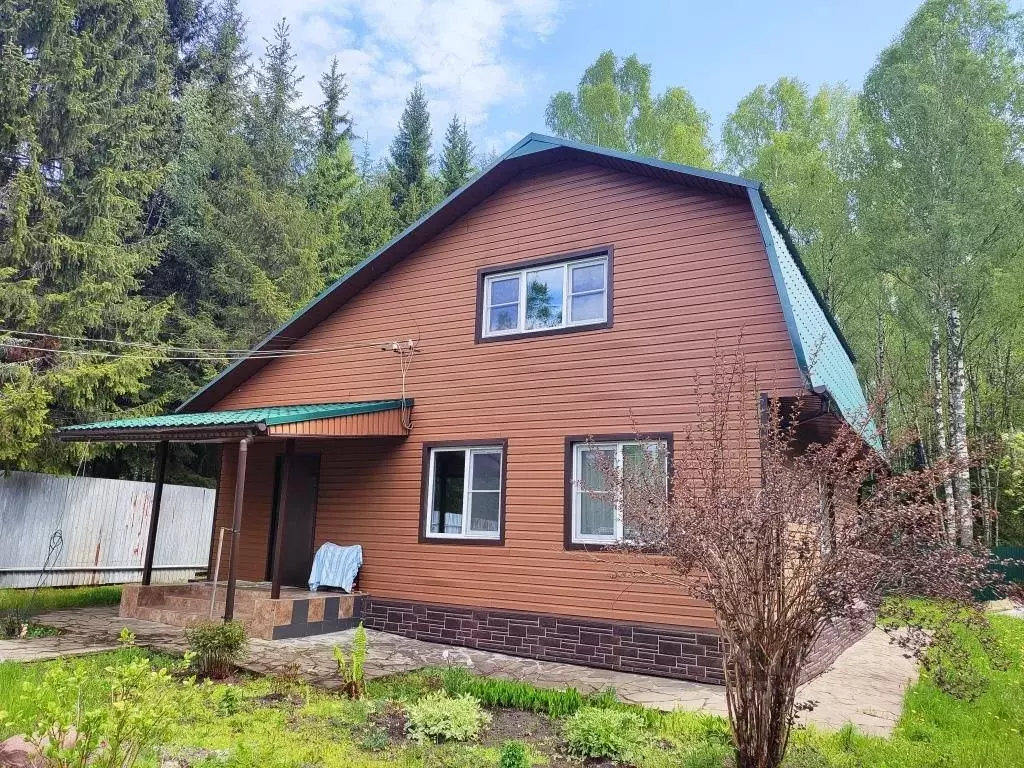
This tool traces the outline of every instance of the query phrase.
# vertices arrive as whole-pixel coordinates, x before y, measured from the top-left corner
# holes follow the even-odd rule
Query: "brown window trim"
[[[520,340],[528,338],[605,329],[613,327],[613,274],[614,246],[608,244],[502,265],[485,267],[478,270],[477,277],[476,323],[474,339],[476,343],[485,343]],[[604,322],[540,330],[490,336],[483,336],[483,321],[485,280],[488,276],[503,272],[539,267],[551,264],[581,260],[600,256],[607,256],[606,285],[606,318]]]
[[[492,438],[423,442],[422,448],[421,487],[418,542],[424,544],[437,544],[459,546],[467,545],[474,546],[505,546],[505,520],[508,443],[508,438]],[[481,446],[493,446],[502,448],[501,477],[501,487],[499,497],[499,536],[495,539],[451,538],[431,537],[426,534],[429,485],[430,457],[431,450],[437,448],[479,447]]]
[[[673,432],[648,432],[646,433],[617,433],[582,435],[572,435],[565,438],[563,474],[564,474],[564,495],[563,504],[564,510],[563,525],[564,535],[563,542],[565,550],[603,551],[615,548],[615,545],[578,543],[572,540],[573,528],[572,510],[573,494],[573,449],[576,444],[590,442],[665,441],[666,445],[670,485],[673,462],[674,436]]]

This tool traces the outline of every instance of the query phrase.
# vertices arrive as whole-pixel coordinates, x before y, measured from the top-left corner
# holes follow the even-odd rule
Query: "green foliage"
[[[462,667],[452,667],[443,673],[443,683],[446,691],[453,696],[470,695],[489,707],[505,707],[527,711],[543,713],[557,719],[574,713],[584,704],[584,697],[574,688],[563,690],[538,688],[525,682],[475,676]]]
[[[346,653],[340,646],[334,645],[333,650],[333,655],[336,661],[339,675],[342,679],[344,692],[352,698],[361,698],[365,691],[365,675],[364,668],[368,647],[367,634],[361,621],[355,630],[350,651]]]
[[[499,762],[499,768],[530,768],[533,764],[529,756],[529,752],[527,747],[523,742],[515,740],[511,740],[505,742],[502,746]]]
[[[644,721],[637,713],[622,710],[591,707],[584,707],[565,721],[562,731],[569,753],[586,758],[608,758],[614,760],[631,761],[650,740]]]
[[[632,55],[620,62],[612,51],[606,51],[583,73],[575,94],[563,91],[555,94],[548,103],[545,115],[546,124],[556,135],[583,142],[704,168],[713,167],[713,146],[709,134],[711,117],[697,106],[689,92],[681,87],[670,87],[662,95],[652,96],[650,88],[651,68]]]
[[[247,639],[244,627],[240,622],[207,622],[185,630],[189,651],[193,654],[192,665],[198,674],[214,679],[221,679],[227,677],[244,654],[247,647]]]
[[[468,694],[452,697],[442,690],[424,696],[418,701],[406,706],[408,719],[407,728],[410,737],[419,742],[465,741],[475,738],[479,733],[491,720],[491,715],[482,709],[479,700]]]
[[[171,99],[173,52],[164,34],[167,24],[164,3],[157,0],[65,0],[57,3],[33,3],[0,11],[4,44],[0,56],[0,198],[0,312],[4,327],[27,332],[110,338],[145,344],[157,341],[169,304],[143,295],[142,280],[159,258],[160,238],[145,226],[147,205],[163,179],[172,150]],[[121,355],[65,353],[86,351],[82,343],[3,334],[4,338],[42,349],[4,349],[0,354],[0,459],[10,468],[51,470],[66,467],[90,451],[83,446],[63,446],[50,438],[52,425],[87,421],[100,414],[116,414],[146,403],[148,380],[160,355],[140,350]]]
[[[126,627],[122,627],[119,633],[118,640],[119,644],[123,647],[134,647],[136,640],[136,634]]]
[[[440,163],[440,177],[443,195],[447,196],[467,182],[474,172],[473,163],[474,148],[469,136],[468,129],[464,121],[460,121],[457,115],[453,115],[446,132]]]
[[[432,137],[427,99],[421,85],[417,84],[408,98],[394,139],[391,144],[388,168],[392,194],[392,203],[402,225],[407,225],[415,220],[439,198],[439,191],[429,173],[433,158],[430,152]]]
[[[103,585],[105,586],[85,587],[24,589],[0,589],[0,610],[15,610],[31,614],[81,607],[115,605],[120,604],[121,592],[121,585]]]
[[[182,687],[172,679],[166,668],[154,669],[146,658],[121,660],[103,669],[108,699],[100,703],[86,705],[82,696],[90,684],[91,669],[86,665],[74,662],[61,662],[49,667],[40,683],[24,682],[22,690],[23,699],[32,702],[32,708],[23,707],[14,722],[15,728],[25,731],[49,765],[71,768],[132,768],[147,750],[158,744],[170,733],[177,710],[175,694]]]

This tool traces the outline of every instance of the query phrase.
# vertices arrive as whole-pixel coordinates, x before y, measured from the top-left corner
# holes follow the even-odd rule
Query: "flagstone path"
[[[572,686],[584,693],[613,687],[621,700],[667,710],[678,708],[726,715],[724,687],[692,682],[520,658],[492,652],[430,643],[368,630],[369,651],[365,669],[369,679],[430,666],[460,665],[486,676],[525,681],[542,687],[561,688]],[[800,715],[800,722],[833,729],[851,721],[861,732],[887,736],[899,719],[904,691],[917,675],[916,664],[888,640],[884,632],[875,629],[840,656],[832,668],[800,688],[797,701],[816,701],[814,709]],[[176,654],[185,651],[184,630],[150,621],[118,618],[116,607],[63,610],[37,617],[39,622],[65,630],[60,637],[5,642],[24,646],[16,660],[26,661],[53,658],[56,640],[62,644],[57,652],[70,654],[110,649],[125,625],[136,634],[137,643]],[[332,646],[350,644],[353,630],[317,636],[273,641],[250,639],[248,655],[241,666],[253,672],[299,678],[330,689],[338,686]],[[0,659],[10,658],[6,645],[0,642]],[[29,647],[40,648],[38,659],[30,656]]]

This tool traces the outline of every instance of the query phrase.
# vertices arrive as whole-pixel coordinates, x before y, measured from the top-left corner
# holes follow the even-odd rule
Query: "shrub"
[[[24,710],[13,724],[18,729],[29,733],[29,740],[39,751],[46,766],[88,766],[92,768],[130,768],[136,764],[141,754],[166,739],[179,712],[174,694],[178,687],[166,669],[155,670],[146,658],[119,662],[104,669],[109,685],[108,700],[101,706],[83,705],[83,693],[89,686],[94,671],[81,662],[60,662],[50,667],[39,683],[25,682],[24,697],[34,702],[35,706]]]
[[[238,622],[207,622],[186,630],[189,651],[192,656],[193,669],[199,674],[216,679],[226,678],[246,651],[247,639],[243,625]]]
[[[366,632],[361,621],[355,631],[351,648],[348,654],[339,646],[334,646],[333,652],[343,684],[343,690],[350,698],[361,698],[365,691],[365,679],[364,668],[368,647]]]
[[[586,758],[605,758],[629,761],[649,740],[644,720],[638,713],[622,709],[605,709],[593,707],[584,707],[566,721],[563,727],[563,733],[569,753]]]
[[[424,696],[417,702],[407,705],[407,731],[413,739],[420,742],[467,741],[477,736],[482,728],[491,721],[491,716],[481,708],[480,701],[467,693],[453,698],[443,691],[438,691]]]
[[[528,751],[526,745],[519,741],[513,740],[504,742],[500,755],[499,768],[532,768],[532,762],[529,758]]]

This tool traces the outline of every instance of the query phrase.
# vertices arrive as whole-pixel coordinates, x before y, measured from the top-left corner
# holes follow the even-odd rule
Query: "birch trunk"
[[[973,514],[971,506],[971,495],[966,418],[966,380],[963,353],[963,342],[959,311],[957,305],[950,305],[947,315],[947,370],[950,419],[950,448],[952,457],[962,463],[962,468],[953,480],[954,504],[960,543],[966,547],[973,543]]]
[[[940,460],[946,457],[946,429],[943,404],[943,385],[941,361],[941,346],[939,325],[935,323],[932,327],[930,350],[930,372],[933,400],[933,408],[935,439],[935,459]],[[955,543],[957,536],[956,516],[954,506],[954,494],[952,480],[947,476],[944,483],[945,518],[944,525],[950,543]]]
[[[876,311],[876,354],[875,358],[876,374],[876,394],[881,393],[881,397],[878,400],[878,427],[879,437],[883,454],[888,454],[888,412],[889,384],[886,372],[886,344],[882,311],[879,307]]]

